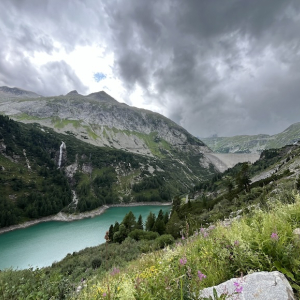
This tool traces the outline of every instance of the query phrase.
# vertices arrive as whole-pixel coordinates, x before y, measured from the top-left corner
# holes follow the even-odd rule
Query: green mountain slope
[[[170,149],[169,153],[177,159],[172,159],[168,156],[160,158],[139,155],[120,150],[95,146],[78,140],[71,134],[60,134],[49,128],[42,127],[38,124],[24,124],[16,122],[4,116],[0,116],[0,215],[1,227],[7,226],[24,221],[54,214],[60,211],[68,213],[81,212],[94,209],[105,204],[151,201],[170,201],[175,194],[185,192],[197,182],[199,178],[212,176],[215,171],[213,167],[209,169],[200,167],[199,161],[203,158],[201,153],[190,153],[186,154]]]
[[[207,144],[209,148],[218,153],[260,153],[265,149],[280,148],[286,145],[292,144],[300,140],[300,121],[290,126],[282,132],[271,136],[263,134],[257,135],[245,135],[230,137],[220,137],[202,138],[202,141]]]

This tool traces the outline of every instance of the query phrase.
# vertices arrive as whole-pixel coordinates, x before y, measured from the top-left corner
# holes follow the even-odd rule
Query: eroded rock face
[[[219,297],[222,293],[226,293],[228,295],[226,299],[254,300],[292,300],[296,299],[294,296],[293,291],[289,283],[283,274],[277,271],[272,272],[259,272],[247,275],[242,278],[234,278],[227,281],[217,286],[208,288],[202,290],[198,298],[198,299],[202,299],[204,297],[208,297],[213,296],[213,288],[215,288]]]

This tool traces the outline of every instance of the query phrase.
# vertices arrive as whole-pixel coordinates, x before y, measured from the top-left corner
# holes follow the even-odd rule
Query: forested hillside
[[[197,182],[198,178],[209,177],[215,173],[214,168],[205,169],[198,164],[203,154],[187,154],[177,153],[177,157],[183,156],[188,165],[184,165],[178,159],[164,158],[160,159],[129,153],[125,151],[95,146],[78,140],[71,134],[59,134],[46,127],[42,127],[38,124],[23,124],[14,121],[5,116],[0,116],[0,178],[1,182],[0,191],[0,213],[1,227],[7,226],[28,220],[55,214],[60,211],[68,213],[81,212],[94,209],[100,206],[107,204],[153,201],[164,202],[170,201],[175,194],[185,192]]]

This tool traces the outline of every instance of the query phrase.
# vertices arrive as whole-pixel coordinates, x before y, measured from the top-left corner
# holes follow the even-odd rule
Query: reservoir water
[[[54,221],[42,223],[29,227],[8,232],[0,235],[0,270],[11,267],[14,269],[25,269],[31,267],[43,267],[51,265],[54,261],[58,261],[64,258],[68,253],[72,253],[88,247],[95,246],[105,242],[104,236],[110,225],[115,223],[115,221],[121,222],[127,212],[132,211],[137,218],[141,213],[144,223],[150,211],[157,215],[161,208],[164,212],[170,210],[171,206],[146,206],[122,207],[113,207],[108,209],[102,214],[93,218],[84,219],[70,222],[62,222]]]

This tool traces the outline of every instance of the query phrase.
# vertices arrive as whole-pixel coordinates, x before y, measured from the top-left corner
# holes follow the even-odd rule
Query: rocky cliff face
[[[25,122],[36,122],[46,126],[54,128],[58,132],[71,134],[82,140],[98,146],[106,146],[144,155],[153,156],[170,156],[172,151],[176,151],[197,154],[211,151],[205,145],[205,144],[191,135],[187,131],[170,120],[159,114],[146,110],[135,108],[119,102],[114,99],[104,92],[95,93],[85,96],[80,95],[75,90],[64,96],[32,98],[19,100],[15,99],[12,101],[0,103],[0,111],[13,118]]]

